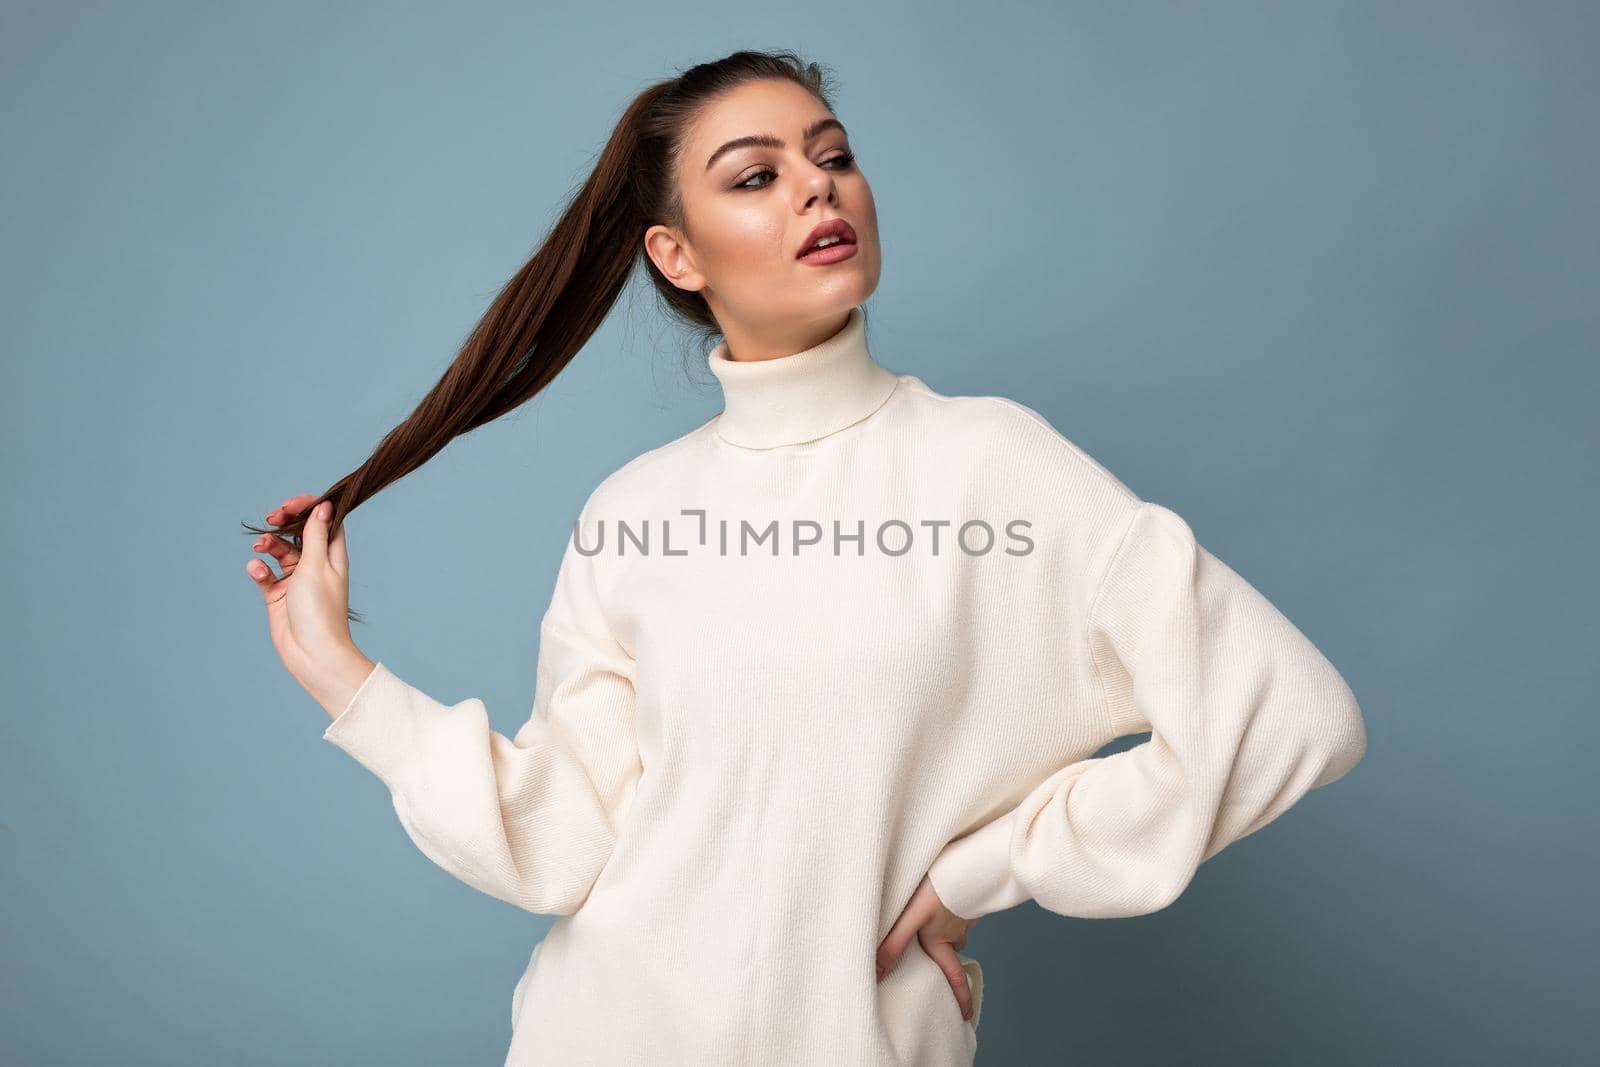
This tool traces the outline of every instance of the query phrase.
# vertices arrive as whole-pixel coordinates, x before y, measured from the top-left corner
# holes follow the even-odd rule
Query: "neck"
[[[812,348],[842,331],[849,323],[853,308],[841,314],[837,314],[819,322],[796,323],[780,336],[770,332],[758,334],[746,330],[740,322],[724,319],[722,354],[732,363],[755,362],[784,357]]]
[[[790,354],[754,359],[732,359],[726,339],[708,354],[708,366],[723,388],[724,410],[716,419],[715,430],[724,441],[743,447],[762,449],[817,440],[857,423],[879,409],[900,379],[873,359],[865,340],[865,312],[859,305],[851,309],[842,328],[816,344]]]

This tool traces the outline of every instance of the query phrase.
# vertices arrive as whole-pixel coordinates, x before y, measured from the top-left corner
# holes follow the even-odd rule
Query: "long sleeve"
[[[1169,905],[1187,888],[1199,865],[1233,842],[1274,820],[1311,789],[1341,778],[1365,755],[1366,739],[1362,715],[1350,687],[1324,655],[1266,597],[1200,545],[1181,516],[1155,503],[1140,502],[1088,604],[1086,633],[1114,736],[1149,731],[1150,739],[1128,750],[1067,765],[1033,788],[1019,805],[944,847],[928,874],[945,905],[968,920],[1033,898],[1045,909],[1068,916],[1108,918],[1151,913]]]
[[[368,768],[388,787],[400,822],[418,849],[444,870],[485,893],[537,914],[572,914],[581,906],[610,856],[642,771],[634,730],[635,662],[615,640],[602,615],[590,558],[577,551],[569,537],[550,606],[541,621],[533,713],[511,740],[492,729],[484,702],[475,697],[447,706],[399,678],[380,661],[323,736]]]

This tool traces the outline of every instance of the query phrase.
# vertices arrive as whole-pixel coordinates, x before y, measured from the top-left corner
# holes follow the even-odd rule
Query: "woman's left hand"
[[[925,875],[904,910],[877,949],[877,975],[879,982],[895,967],[914,936],[920,941],[925,952],[939,964],[954,992],[963,1017],[970,1020],[972,1013],[972,994],[965,969],[956,954],[966,946],[967,932],[979,921],[965,919],[948,910]]]

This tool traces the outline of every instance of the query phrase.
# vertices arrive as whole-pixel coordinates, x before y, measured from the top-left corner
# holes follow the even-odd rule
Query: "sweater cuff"
[[[926,874],[945,907],[961,918],[971,920],[1013,906],[1031,898],[1032,894],[1014,875],[1010,859],[1010,846],[1014,809],[973,832],[949,842],[938,855]]]
[[[335,744],[387,783],[392,772],[397,771],[406,732],[395,717],[408,710],[407,693],[409,686],[392,673],[379,661],[340,713],[324,730],[323,739]]]

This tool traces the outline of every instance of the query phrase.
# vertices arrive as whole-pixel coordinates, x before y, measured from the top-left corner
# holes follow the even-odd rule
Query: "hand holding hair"
[[[344,524],[329,538],[332,503],[324,500],[305,519],[303,543],[298,547],[277,534],[262,534],[251,547],[272,556],[283,570],[279,577],[265,561],[253,558],[245,568],[264,598],[272,643],[288,672],[335,719],[375,666],[357,648],[350,633],[348,616],[348,559]],[[285,500],[280,508],[266,513],[267,524],[280,527],[318,500],[314,494],[303,493]]]

